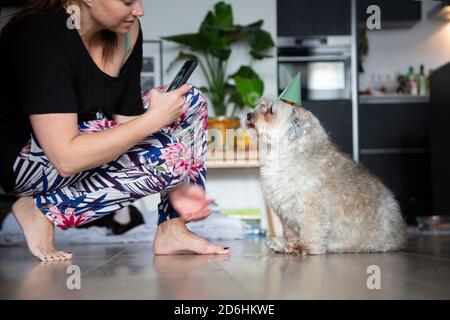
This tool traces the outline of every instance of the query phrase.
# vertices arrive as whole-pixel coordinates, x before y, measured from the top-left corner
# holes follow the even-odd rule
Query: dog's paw
[[[284,253],[284,249],[286,245],[287,242],[285,238],[283,237],[273,237],[269,239],[268,239],[265,243],[267,247],[275,252],[280,253]]]
[[[305,254],[314,255],[321,255],[326,253],[326,248],[323,246],[305,246],[304,250],[305,252]]]
[[[305,249],[306,249],[304,245],[303,245],[297,240],[288,240],[284,248],[284,252],[290,254],[300,255],[304,255],[307,253]]]

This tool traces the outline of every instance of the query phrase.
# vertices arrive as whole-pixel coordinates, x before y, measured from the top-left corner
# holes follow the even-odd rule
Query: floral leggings
[[[58,227],[65,229],[87,223],[124,207],[145,196],[159,192],[161,200],[158,206],[159,217],[158,224],[179,216],[168,200],[167,191],[184,182],[194,183],[205,189],[208,118],[208,106],[204,95],[195,87],[191,86],[189,92],[185,95],[186,103],[180,115],[180,120],[153,133],[116,159],[99,167],[81,172],[66,178],[60,176],[43,152],[33,132],[29,141],[22,149],[14,164],[14,170],[16,181],[13,194],[20,197],[32,196],[37,207]],[[120,123],[107,119],[102,112],[96,114],[98,119],[79,123],[79,134],[90,134],[121,125]],[[148,111],[148,93],[143,97],[144,107]]]

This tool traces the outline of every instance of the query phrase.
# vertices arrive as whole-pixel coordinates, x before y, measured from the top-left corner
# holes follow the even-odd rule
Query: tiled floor
[[[230,257],[216,256],[153,256],[150,244],[72,246],[71,250],[76,256],[72,262],[39,263],[32,258],[23,247],[0,247],[0,299],[219,299],[414,299],[418,298],[433,299],[450,299],[450,236],[415,236],[410,239],[409,249],[403,252],[383,254],[333,254],[321,256],[291,256],[270,254],[265,247],[261,238],[226,242],[232,249]],[[66,283],[68,278],[67,268],[73,264],[79,266],[81,273],[81,289],[68,290]],[[381,289],[368,290],[367,285],[367,268],[372,265],[379,266],[381,274]]]

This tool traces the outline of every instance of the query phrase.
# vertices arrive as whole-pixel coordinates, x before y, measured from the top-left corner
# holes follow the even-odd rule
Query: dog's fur
[[[276,252],[299,254],[323,254],[327,252],[341,253],[346,252],[383,252],[401,249],[405,245],[406,235],[406,225],[401,215],[399,206],[392,193],[384,186],[382,182],[361,165],[354,162],[334,145],[316,117],[310,112],[300,107],[291,105],[277,99],[264,97],[246,122],[246,126],[256,130],[259,140],[260,147],[264,145],[267,152],[261,155],[261,178],[265,197],[282,223],[284,236],[270,239],[266,244]]]

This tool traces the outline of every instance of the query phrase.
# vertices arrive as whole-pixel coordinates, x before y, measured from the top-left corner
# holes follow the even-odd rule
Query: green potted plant
[[[233,14],[231,5],[223,2],[216,3],[213,10],[209,11],[201,24],[197,33],[184,34],[162,37],[162,39],[177,43],[188,48],[190,50],[180,52],[168,68],[168,72],[179,60],[196,59],[208,85],[200,88],[208,97],[212,105],[215,117],[210,120],[210,127],[229,127],[231,122],[231,127],[239,127],[239,119],[232,117],[246,106],[251,108],[255,106],[256,100],[260,98],[264,90],[264,82],[250,65],[256,60],[260,60],[272,56],[267,54],[267,50],[274,47],[274,43],[270,34],[262,29],[263,19],[245,26],[234,24]],[[228,74],[227,66],[232,50],[232,46],[239,42],[247,43],[249,48],[249,61],[247,65],[242,65],[233,74]],[[227,116],[227,109],[232,119]]]

